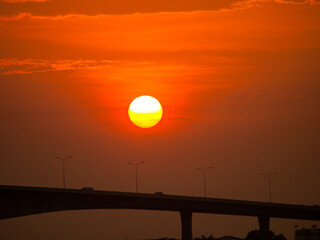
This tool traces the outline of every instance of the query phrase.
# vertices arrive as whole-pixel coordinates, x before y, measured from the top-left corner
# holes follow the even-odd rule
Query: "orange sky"
[[[77,1],[64,0],[38,1],[0,0],[0,144],[0,184],[61,187],[61,163],[56,161],[55,156],[74,155],[67,165],[67,186],[74,188],[91,186],[97,189],[121,191],[134,191],[134,170],[126,163],[146,160],[140,171],[140,189],[144,192],[162,191],[169,194],[202,196],[202,175],[194,168],[213,166],[208,178],[208,196],[213,197],[266,201],[267,196],[266,179],[261,176],[261,172],[278,171],[279,175],[274,177],[274,201],[303,204],[319,204],[320,196],[315,189],[319,185],[320,101],[319,93],[320,63],[320,2],[315,0],[237,0],[219,1],[201,0],[195,1],[165,0]],[[0,231],[6,239],[20,239],[23,235],[30,239],[69,239],[75,237],[83,240],[94,231],[98,240],[102,236],[122,240],[127,233],[130,240],[170,236],[179,237],[179,220],[175,214],[164,213],[105,211],[105,212],[57,213],[0,222]],[[257,227],[257,222],[253,219],[198,215],[194,219],[194,235],[211,234],[218,236],[231,233],[243,237],[248,231]],[[140,129],[131,124],[127,115],[127,109],[133,98],[145,94],[155,96],[163,105],[164,115],[159,125],[151,129]],[[284,221],[274,220],[271,224],[272,229],[292,239],[293,225],[313,225],[302,221]],[[84,226],[82,234],[65,230],[64,226]],[[64,222],[56,233],[50,233],[50,223]],[[106,222],[110,228],[84,223],[87,218],[95,222]],[[45,230],[37,231],[39,224]]]

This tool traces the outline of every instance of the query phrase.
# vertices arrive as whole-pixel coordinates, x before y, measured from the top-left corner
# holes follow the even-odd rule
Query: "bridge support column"
[[[270,217],[268,216],[258,216],[259,225],[259,229],[262,231],[269,231],[270,229]]]
[[[182,232],[182,240],[191,240],[193,239],[192,234],[192,212],[190,211],[180,211],[181,222]]]

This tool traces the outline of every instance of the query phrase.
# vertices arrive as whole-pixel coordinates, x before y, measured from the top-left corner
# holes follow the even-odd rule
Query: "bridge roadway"
[[[257,217],[259,222],[259,226],[261,230],[268,230],[269,226],[270,218],[302,219],[309,220],[320,220],[320,206],[309,206],[285,204],[223,199],[168,195],[160,193],[151,194],[105,191],[87,190],[34,187],[16,186],[8,186],[0,185],[0,219],[4,219],[35,214],[58,211],[73,210],[96,209],[133,209],[150,210],[173,211],[180,212],[182,231],[182,240],[192,240],[192,213],[206,213],[249,216]]]

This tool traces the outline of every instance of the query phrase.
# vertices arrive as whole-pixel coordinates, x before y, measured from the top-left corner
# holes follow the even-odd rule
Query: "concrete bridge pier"
[[[259,225],[259,229],[262,231],[269,231],[270,229],[270,217],[268,216],[258,216]]]
[[[192,232],[192,212],[190,211],[180,211],[182,234],[182,240],[191,240],[193,239]]]

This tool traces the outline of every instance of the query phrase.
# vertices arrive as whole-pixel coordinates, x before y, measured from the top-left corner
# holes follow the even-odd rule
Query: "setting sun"
[[[45,239],[108,240],[196,240],[238,239],[245,240],[272,238],[285,240],[313,239],[312,233],[320,233],[320,207],[311,205],[320,205],[320,126],[320,0],[49,0],[0,0],[0,204],[0,240],[36,240]]]
[[[132,123],[139,127],[144,128],[150,128],[154,126],[161,120],[163,112],[162,107],[158,100],[153,97],[149,96],[140,96],[133,100],[130,105],[128,110],[128,114],[130,119]]]

